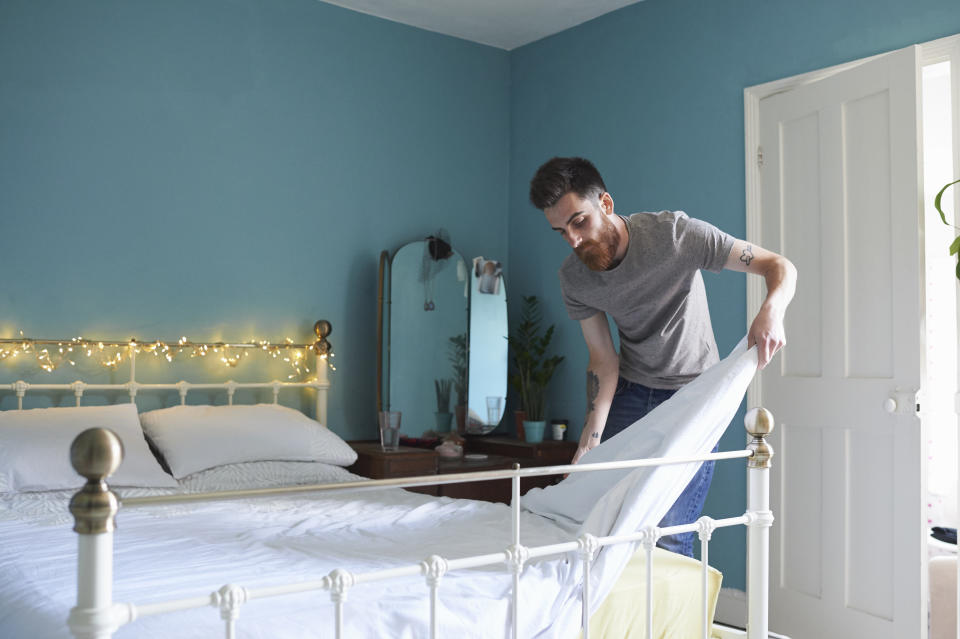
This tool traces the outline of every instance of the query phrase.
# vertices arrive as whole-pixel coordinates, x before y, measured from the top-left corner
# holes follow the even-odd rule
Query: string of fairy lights
[[[26,337],[20,330],[20,337],[0,339],[0,362],[24,361],[32,358],[41,370],[51,373],[64,366],[74,366],[84,358],[108,369],[117,369],[134,354],[145,353],[171,363],[182,358],[203,358],[218,359],[226,368],[235,368],[253,352],[265,352],[270,358],[283,360],[292,370],[287,379],[298,379],[311,372],[308,355],[311,350],[332,370],[336,370],[332,361],[334,354],[323,336],[318,335],[319,339],[314,344],[297,344],[287,337],[283,343],[274,343],[264,340],[253,340],[241,343],[205,342],[192,342],[184,336],[172,343],[159,340],[143,342],[133,338],[126,342],[93,340],[77,337],[66,340],[33,339]]]

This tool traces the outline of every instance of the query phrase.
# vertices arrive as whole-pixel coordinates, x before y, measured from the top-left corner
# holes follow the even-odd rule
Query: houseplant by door
[[[542,316],[536,296],[524,296],[519,323],[514,333],[507,338],[511,348],[515,371],[510,377],[511,385],[519,392],[521,405],[526,414],[523,426],[526,442],[541,442],[545,425],[545,401],[546,389],[557,367],[565,358],[556,355],[548,357],[547,353],[554,330],[553,324],[543,331],[541,326]]]

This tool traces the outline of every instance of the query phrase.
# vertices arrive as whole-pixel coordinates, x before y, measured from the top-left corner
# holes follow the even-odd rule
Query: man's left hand
[[[783,315],[764,305],[753,321],[748,334],[748,348],[756,344],[758,348],[758,369],[763,369],[770,361],[780,348],[786,344],[783,320]]]

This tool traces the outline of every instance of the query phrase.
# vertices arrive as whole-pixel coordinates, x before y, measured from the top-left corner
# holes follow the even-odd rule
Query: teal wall
[[[506,258],[509,148],[509,53],[401,25],[310,0],[148,0],[0,1],[0,335],[120,337],[246,340],[250,337],[307,340],[316,318],[330,319],[337,366],[329,401],[331,427],[347,437],[375,437],[377,255],[445,227],[461,254]]]
[[[307,339],[314,318],[331,319],[338,366],[330,396],[330,426],[347,437],[374,437],[377,254],[445,226],[461,254],[503,258],[514,317],[522,294],[540,295],[548,321],[557,323],[556,349],[567,357],[553,386],[550,414],[570,418],[574,437],[585,408],[581,390],[586,356],[577,324],[567,319],[557,292],[556,270],[568,249],[526,201],[527,183],[539,163],[554,155],[582,154],[597,161],[621,212],[679,207],[738,236],[744,236],[743,92],[744,87],[959,32],[960,14],[955,0],[875,1],[648,0],[509,53],[343,10],[314,0],[0,1],[0,335],[113,336],[242,340],[250,337]],[[726,352],[746,330],[744,276],[726,273],[706,277],[719,346]],[[743,508],[743,472],[721,465],[707,509],[722,515]],[[742,532],[719,532],[712,557],[725,573],[725,586],[743,587]],[[743,445],[737,426],[724,437],[725,449]]]
[[[569,249],[527,201],[528,182],[539,165],[553,155],[582,155],[596,162],[621,214],[641,210],[682,209],[737,236],[745,236],[745,207],[743,91],[746,87],[960,32],[960,7],[955,0],[924,0],[913,2],[831,0],[718,2],[714,0],[647,0],[511,52],[510,281],[514,298],[511,313],[518,311],[517,295],[535,293],[544,298],[546,320],[557,323],[556,346],[567,357],[551,390],[550,413],[570,417],[577,433],[585,410],[584,398],[569,389],[582,388],[587,357],[578,324],[568,319],[559,296],[556,271]],[[705,276],[720,353],[727,353],[747,331],[745,276],[727,272]],[[745,508],[743,468],[727,463],[718,467],[706,514],[727,515]],[[712,544],[711,559],[724,573],[724,586],[744,588],[743,532],[718,531]],[[742,417],[738,417],[721,442],[723,450],[743,446]]]

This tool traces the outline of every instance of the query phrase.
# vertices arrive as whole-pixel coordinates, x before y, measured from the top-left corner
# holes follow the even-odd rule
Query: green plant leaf
[[[943,223],[949,226],[950,224],[947,222],[946,217],[941,205],[943,194],[948,188],[960,182],[960,180],[956,180],[945,185],[937,194],[934,201],[934,205],[940,216]],[[950,254],[954,254],[952,250]]]
[[[957,236],[951,244],[949,248],[950,254],[951,255],[957,254],[960,249],[960,236]]]

